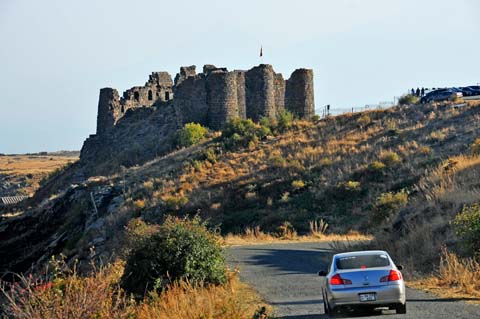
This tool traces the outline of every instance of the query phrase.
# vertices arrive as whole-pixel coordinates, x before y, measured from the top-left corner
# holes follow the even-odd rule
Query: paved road
[[[329,318],[323,312],[323,302],[319,288],[320,279],[316,274],[319,269],[325,269],[332,253],[327,243],[296,243],[294,244],[276,244],[232,247],[228,249],[227,258],[230,267],[239,267],[241,279],[255,287],[268,303],[274,306],[279,319],[312,319]],[[378,318],[383,315],[389,318],[420,318],[424,319],[459,318],[471,319],[480,318],[480,306],[451,299],[443,299],[430,294],[407,288],[407,315],[398,315],[393,311],[384,310],[373,313],[349,313],[348,318]]]

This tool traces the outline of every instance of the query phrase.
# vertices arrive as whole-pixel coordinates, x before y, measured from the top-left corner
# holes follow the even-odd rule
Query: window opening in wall
[[[139,101],[139,93],[138,92],[134,92],[134,99],[137,101]]]
[[[152,100],[153,99],[153,95],[151,90],[149,90],[148,93],[148,100]]]
[[[170,92],[165,92],[165,99],[166,101],[170,100]]]

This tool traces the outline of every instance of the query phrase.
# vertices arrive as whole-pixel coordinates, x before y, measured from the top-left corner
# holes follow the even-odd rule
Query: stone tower
[[[287,110],[293,113],[296,117],[308,119],[314,115],[314,101],[313,78],[313,70],[309,69],[296,69],[286,83],[285,98],[285,106]]]
[[[122,115],[120,101],[118,92],[116,89],[108,88],[102,88],[100,91],[98,107],[97,120],[97,129],[96,131],[99,136],[109,131],[114,126],[116,122]]]
[[[217,130],[222,128],[228,120],[233,119],[239,116],[237,92],[237,73],[220,70],[215,70],[208,73],[206,80],[207,103],[208,107],[208,126]]]
[[[251,69],[246,72],[245,77],[246,104],[247,108],[246,117],[251,119],[254,121],[258,121],[263,117],[276,117],[275,102],[275,94],[274,75],[273,66],[266,64],[260,64],[260,65]]]

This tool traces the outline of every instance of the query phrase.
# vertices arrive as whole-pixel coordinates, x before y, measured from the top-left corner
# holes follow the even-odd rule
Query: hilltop
[[[429,271],[433,262],[438,262],[440,245],[446,244],[454,248],[458,240],[448,224],[462,206],[476,200],[474,196],[455,196],[455,206],[448,202],[448,214],[429,192],[443,186],[443,179],[436,178],[442,170],[463,176],[474,176],[478,170],[476,157],[469,157],[471,146],[480,133],[480,107],[476,103],[463,104],[460,108],[449,102],[436,104],[399,106],[388,109],[341,115],[324,119],[298,120],[282,123],[271,119],[252,126],[262,135],[251,137],[245,127],[237,126],[233,139],[214,131],[199,144],[178,150],[111,175],[91,177],[84,182],[70,186],[65,183],[78,167],[77,163],[52,178],[37,194],[31,203],[42,203],[27,209],[22,215],[2,221],[0,225],[0,269],[22,271],[33,263],[44,261],[53,254],[63,253],[70,259],[89,260],[89,247],[95,246],[97,255],[107,259],[122,252],[125,225],[131,220],[142,220],[149,224],[160,224],[167,215],[199,215],[220,229],[223,234],[243,232],[247,227],[256,227],[269,232],[280,232],[286,228],[304,233],[309,231],[309,221],[325,220],[330,226],[329,231],[339,233],[358,231],[375,235],[384,245],[393,238],[408,238],[409,234],[418,233],[434,239],[435,245],[423,246],[431,251],[424,259],[419,271]],[[468,181],[468,195],[478,191],[478,184]],[[396,246],[399,258],[409,257]],[[48,199],[38,194],[50,194]]]

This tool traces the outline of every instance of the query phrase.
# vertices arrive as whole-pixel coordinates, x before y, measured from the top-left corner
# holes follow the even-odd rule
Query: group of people
[[[411,95],[414,95],[418,97],[423,97],[425,94],[425,88],[422,87],[421,89],[417,87],[416,91],[413,87],[411,90]]]

